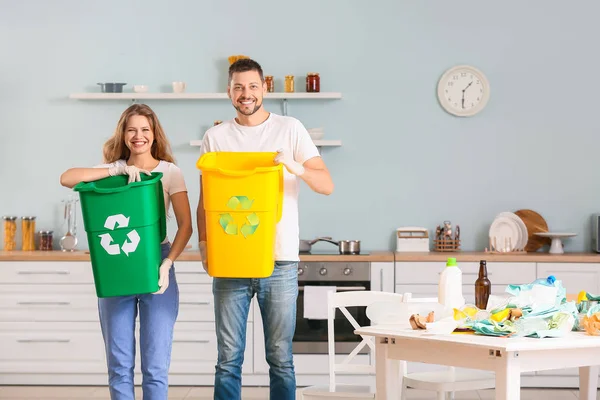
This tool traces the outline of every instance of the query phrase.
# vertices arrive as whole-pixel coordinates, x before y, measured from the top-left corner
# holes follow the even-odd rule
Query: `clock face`
[[[453,115],[462,116],[468,116],[473,115],[482,110],[486,104],[489,97],[489,85],[485,76],[475,68],[467,66],[459,66],[450,69],[441,77],[438,86],[438,96],[440,103],[445,110]]]

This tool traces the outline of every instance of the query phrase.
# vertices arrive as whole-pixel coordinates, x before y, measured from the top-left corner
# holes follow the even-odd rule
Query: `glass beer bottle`
[[[491,283],[487,276],[487,266],[485,260],[481,260],[480,263],[479,274],[477,279],[475,282],[475,304],[479,309],[484,310],[486,309],[488,301],[491,291]]]

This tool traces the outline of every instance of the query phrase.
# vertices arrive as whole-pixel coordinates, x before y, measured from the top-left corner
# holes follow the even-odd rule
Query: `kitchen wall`
[[[589,250],[590,213],[600,212],[600,169],[597,165],[600,56],[596,52],[600,28],[597,22],[600,3],[588,0],[568,4],[558,0],[531,0],[527,2],[352,0],[253,1],[65,0],[0,0],[0,175],[3,185],[0,214],[38,215],[38,228],[57,229],[56,236],[62,235],[60,201],[71,193],[59,185],[59,175],[68,167],[93,165],[101,162],[101,148],[128,102],[68,100],[69,93],[100,90],[95,82],[114,81],[150,85],[151,91],[168,91],[171,80],[186,80],[190,92],[224,91],[229,54],[247,54],[262,63],[266,73],[275,75],[280,92],[284,75],[296,74],[298,88],[306,71],[321,72],[321,91],[342,91],[342,101],[291,101],[288,112],[309,127],[325,127],[326,139],[342,139],[343,147],[324,149],[323,155],[337,187],[329,198],[313,194],[303,185],[300,204],[302,238],[329,235],[341,239],[361,239],[366,250],[395,248],[394,230],[400,226],[424,226],[432,230],[446,218],[461,226],[464,250],[482,249],[487,243],[487,230],[496,213],[528,207],[542,213],[553,231],[575,231],[579,236],[566,242],[568,251]],[[179,165],[183,168],[194,214],[198,196],[197,149],[189,146],[190,139],[200,139],[213,120],[232,118],[234,110],[227,101],[148,101],[158,114],[170,138]],[[442,110],[436,99],[436,82],[446,69],[461,62],[481,68],[491,82],[491,98],[484,112],[470,118],[455,118]],[[267,101],[267,109],[280,114],[280,102]]]

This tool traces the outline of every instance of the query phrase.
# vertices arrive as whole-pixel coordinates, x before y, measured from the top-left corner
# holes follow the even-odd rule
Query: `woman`
[[[81,182],[89,182],[120,174],[129,176],[129,183],[140,180],[140,174],[150,174],[150,171],[163,173],[162,181],[167,216],[172,203],[178,227],[172,246],[166,236],[162,244],[162,262],[159,275],[159,291],[153,294],[104,298],[99,298],[98,303],[101,327],[106,349],[111,400],[134,400],[135,322],[138,312],[140,316],[140,348],[143,378],[142,385],[144,399],[168,399],[168,375],[171,353],[174,323],[177,317],[179,305],[179,295],[173,263],[184,249],[192,234],[190,207],[185,182],[180,169],[175,165],[168,141],[156,114],[147,106],[142,104],[131,106],[123,112],[113,135],[104,145],[105,164],[92,168],[72,168],[63,173],[60,180],[62,185],[71,188]]]

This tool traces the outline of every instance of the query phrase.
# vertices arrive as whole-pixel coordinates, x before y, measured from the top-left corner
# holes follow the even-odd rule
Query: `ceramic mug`
[[[181,93],[185,91],[186,86],[185,82],[172,82],[173,92],[176,93]]]

